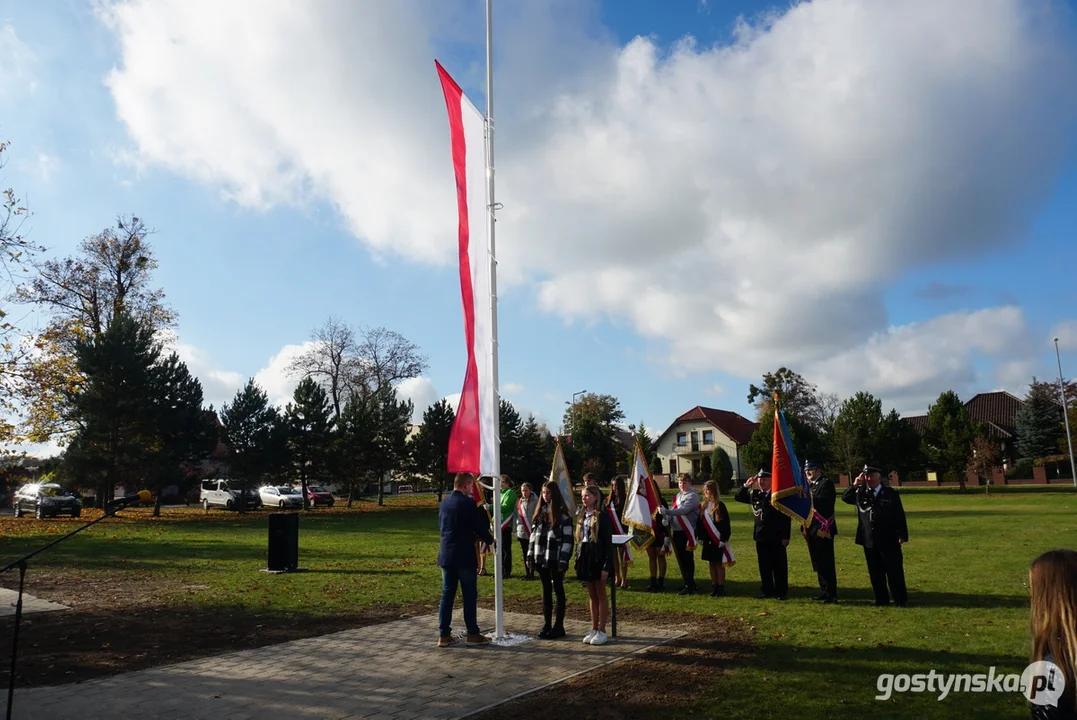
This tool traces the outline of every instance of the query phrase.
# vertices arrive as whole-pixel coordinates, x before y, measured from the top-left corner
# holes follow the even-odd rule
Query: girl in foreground
[[[728,543],[731,531],[729,516],[726,506],[721,500],[717,483],[712,480],[704,483],[704,501],[701,510],[698,535],[702,538],[702,559],[709,563],[712,586],[711,597],[722,597],[725,593],[725,568],[735,564],[735,559],[731,548]]]
[[[1032,662],[1045,661],[1053,663],[1061,674],[1060,678],[1046,677],[1041,681],[1054,686],[1041,689],[1046,694],[1064,682],[1064,692],[1055,704],[1033,704],[1030,709],[1034,720],[1057,720],[1077,718],[1077,593],[1077,551],[1062,549],[1044,553],[1033,561],[1029,574],[1031,631],[1032,637]]]
[[[583,507],[579,513],[576,528],[576,570],[578,579],[585,583],[588,592],[592,629],[583,639],[584,644],[603,645],[609,640],[605,630],[609,609],[605,585],[613,569],[614,548],[612,542],[612,531],[610,518],[602,509],[602,493],[596,485],[589,485],[584,490],[581,498]]]
[[[527,555],[532,565],[537,571],[542,584],[544,625],[539,637],[543,639],[557,639],[566,635],[563,625],[566,602],[564,576],[572,556],[573,542],[573,521],[567,510],[562,494],[556,482],[546,482],[542,487],[540,499],[531,523],[531,531]],[[556,622],[551,625],[554,593],[556,596]]]

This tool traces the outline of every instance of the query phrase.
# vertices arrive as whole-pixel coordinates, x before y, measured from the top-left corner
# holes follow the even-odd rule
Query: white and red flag
[[[451,149],[457,194],[459,271],[463,305],[467,361],[464,383],[450,438],[448,452],[448,470],[497,477],[500,473],[497,449],[498,403],[495,375],[494,340],[495,335],[491,264],[488,234],[485,141],[486,124],[484,115],[466,97],[459,86],[440,64],[436,63],[447,106],[450,127]]]
[[[624,525],[632,531],[630,543],[637,552],[641,552],[653,543],[655,535],[654,526],[654,519],[658,511],[659,503],[657,489],[654,484],[643,450],[637,441],[635,446],[630,478],[626,490],[626,502],[622,517]]]

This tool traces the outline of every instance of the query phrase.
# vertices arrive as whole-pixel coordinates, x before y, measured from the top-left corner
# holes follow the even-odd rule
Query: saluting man
[[[814,599],[828,604],[836,602],[837,592],[836,567],[834,549],[834,538],[838,532],[835,517],[836,492],[833,481],[823,476],[821,463],[808,459],[805,463],[805,474],[809,482],[812,495],[814,512],[810,523],[806,529],[802,529],[806,538],[813,567],[817,574],[821,594]]]
[[[907,592],[903,566],[902,545],[908,541],[907,524],[900,496],[896,490],[881,483],[882,472],[877,468],[866,464],[854,484],[843,492],[842,500],[858,508],[858,526],[856,536],[856,543],[863,546],[876,606],[889,605],[891,595],[898,606],[905,607],[907,603]]]
[[[788,590],[788,572],[787,549],[790,537],[791,518],[771,505],[771,472],[761,469],[756,475],[746,481],[733,498],[737,501],[748,504],[752,507],[755,522],[753,536],[756,543],[757,556],[762,588],[758,598],[775,598],[785,601]]]

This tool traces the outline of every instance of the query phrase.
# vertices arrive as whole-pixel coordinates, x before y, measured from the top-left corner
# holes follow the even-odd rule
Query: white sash
[[[611,519],[613,532],[614,535],[621,535],[625,534],[621,523],[617,515],[612,503],[607,506],[607,511]],[[633,561],[634,557],[629,546],[631,543],[625,543],[616,548],[620,552],[622,557],[625,562],[629,562]]]
[[[686,546],[686,551],[692,551],[696,546],[696,537],[695,528],[691,526],[683,515],[675,515],[674,517],[685,534],[687,539]],[[679,507],[679,495],[674,498],[673,505],[674,509]]]
[[[516,512],[517,516],[521,521],[528,538],[531,536],[532,532],[531,524],[526,512],[526,506],[523,496],[517,501],[517,508]]]

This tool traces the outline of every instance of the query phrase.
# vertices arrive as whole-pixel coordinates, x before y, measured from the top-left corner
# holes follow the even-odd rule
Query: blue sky
[[[556,429],[566,401],[579,389],[618,396],[629,420],[661,428],[698,403],[751,414],[745,390],[763,372],[787,364],[842,397],[867,388],[904,412],[920,412],[941,391],[1021,390],[1033,375],[1052,376],[1054,333],[1077,366],[1075,194],[1072,6],[999,1],[981,17],[967,18],[961,2],[913,2],[870,12],[856,3],[674,2],[528,2],[506,9],[497,30],[498,171],[505,187],[499,233],[504,279],[499,308],[503,393]],[[32,238],[60,256],[125,212],[140,215],[156,230],[157,280],[178,312],[180,349],[218,406],[249,376],[258,376],[278,400],[287,396],[286,359],[326,317],[398,330],[430,355],[430,371],[404,389],[421,404],[460,391],[464,357],[458,281],[451,259],[454,225],[446,122],[431,63],[435,54],[481,103],[482,8],[479,2],[319,3],[298,20],[280,3],[225,3],[105,2],[0,0],[0,137],[11,142],[2,180],[30,203]]]

